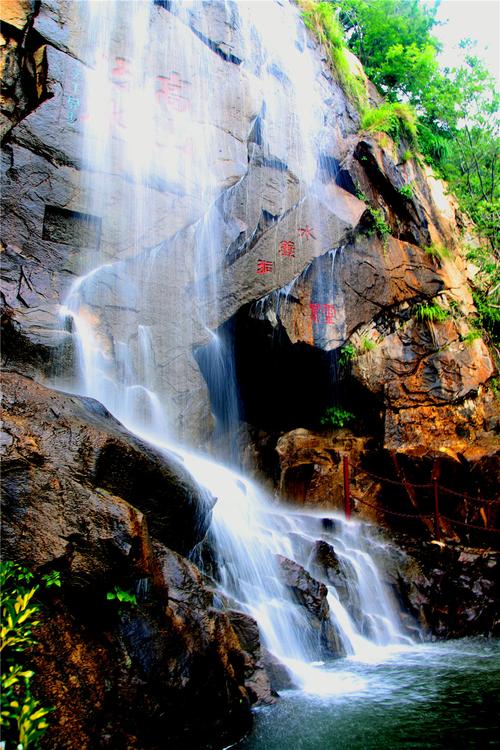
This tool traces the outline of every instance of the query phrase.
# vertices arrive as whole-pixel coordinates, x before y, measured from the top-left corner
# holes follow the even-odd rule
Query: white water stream
[[[174,450],[199,484],[216,498],[211,529],[224,594],[258,621],[265,646],[289,667],[297,684],[309,692],[334,693],[358,688],[360,678],[321,668],[323,653],[303,607],[299,606],[282,580],[277,555],[289,558],[318,575],[311,554],[318,539],[334,548],[348,589],[347,600],[330,583],[328,598],[331,620],[347,656],[363,660],[379,660],[412,642],[401,627],[397,605],[383,582],[369,549],[374,544],[365,525],[330,514],[330,522],[274,504],[257,485],[238,472],[179,443],[169,418],[175,397],[159,389],[154,350],[162,345],[163,330],[144,302],[154,283],[163,295],[175,294],[176,281],[165,276],[164,247],[148,241],[148,215],[154,210],[158,185],[179,186],[179,193],[190,196],[195,219],[190,239],[195,252],[185,260],[196,268],[193,303],[195,321],[186,324],[182,308],[177,319],[163,322],[176,328],[179,348],[194,326],[208,330],[207,307],[217,305],[222,231],[214,206],[220,184],[214,159],[223,132],[212,125],[222,104],[217,91],[209,91],[210,82],[195,55],[200,43],[187,25],[190,10],[201,8],[192,2],[177,3],[176,35],[167,38],[160,54],[150,40],[150,24],[166,11],[145,0],[109,0],[79,3],[94,53],[94,66],[88,68],[85,91],[86,119],[83,160],[88,177],[89,213],[99,213],[99,207],[115,200],[115,212],[123,217],[103,252],[86,257],[86,267],[70,289],[60,313],[71,322],[78,349],[78,373],[71,389],[102,402],[127,428],[161,450]],[[322,132],[321,111],[313,82],[314,61],[305,45],[292,44],[297,34],[305,35],[295,6],[267,1],[238,3],[240,37],[249,76],[257,75],[266,107],[263,137],[269,148],[285,149],[289,141],[295,144],[295,153],[286,153],[312,200],[319,200],[314,181]],[[177,69],[188,68],[201,80],[205,93],[196,109],[187,106]],[[127,182],[127,200],[111,194],[116,187],[111,177],[118,174]],[[272,71],[281,70],[291,82],[286,99]],[[150,76],[159,54],[169,77]],[[219,388],[235,389],[231,377],[220,378]],[[160,113],[166,96],[169,106],[163,121]],[[227,3],[227,14],[234,13],[235,4]],[[225,402],[235,404],[234,389]]]

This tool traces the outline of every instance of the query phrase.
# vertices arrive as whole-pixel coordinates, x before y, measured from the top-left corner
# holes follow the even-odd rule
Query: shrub
[[[394,102],[386,102],[377,108],[369,108],[365,109],[361,122],[361,128],[366,131],[386,133],[391,136],[397,144],[403,136],[411,144],[416,144],[417,138],[417,117],[413,108],[409,104]]]
[[[472,294],[478,313],[482,328],[488,333],[491,338],[492,343],[497,344],[500,342],[500,305],[495,303],[491,297],[480,290],[473,290]]]
[[[480,325],[490,338],[493,344],[498,345],[500,338],[500,264],[498,260],[498,254],[483,246],[475,248],[470,248],[466,255],[467,259],[473,262],[478,267],[478,272],[474,280],[473,298],[478,312]]]
[[[337,428],[341,428],[350,422],[355,418],[355,415],[341,407],[337,406],[332,406],[327,408],[324,415],[320,421],[321,425]]]
[[[410,160],[413,156],[412,152],[410,150],[406,149],[403,154],[402,157],[402,162],[406,162]]]
[[[34,575],[25,568],[11,561],[5,561],[0,564],[0,575],[2,624],[0,634],[0,650],[2,654],[3,668],[1,678],[2,700],[2,708],[0,720],[5,746],[8,750],[34,750],[39,747],[39,742],[48,727],[46,718],[53,709],[42,707],[32,694],[30,686],[35,673],[22,664],[24,652],[37,643],[33,631],[38,623],[37,617],[40,612],[40,606],[34,599],[39,586],[33,585]],[[60,586],[59,573],[53,573],[41,578],[46,586]]]

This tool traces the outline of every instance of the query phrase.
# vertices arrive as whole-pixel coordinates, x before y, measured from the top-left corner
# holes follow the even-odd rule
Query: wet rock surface
[[[265,650],[261,648],[258,623],[249,615],[238,611],[228,610],[228,616],[241,647],[245,652],[245,684],[252,704],[262,705],[275,703],[276,687],[272,684],[277,682],[271,667],[271,661],[265,658]],[[285,674],[287,669],[281,665]]]
[[[407,536],[397,536],[396,540],[406,554],[400,561],[396,574],[400,596],[406,608],[410,611],[425,633],[441,638],[457,638],[466,636],[489,635],[498,636],[500,632],[498,605],[500,593],[500,553],[487,549],[472,548],[450,544],[436,544],[413,539]]]
[[[352,464],[360,463],[363,457],[370,449],[370,440],[350,434],[347,430],[334,432],[317,432],[300,428],[281,435],[278,439],[275,447],[279,463],[279,491],[282,496],[299,505],[343,510],[345,505],[343,482],[343,455],[348,454]],[[352,491],[358,496],[363,497],[376,494],[376,484],[367,477],[360,476],[353,480]]]
[[[39,645],[33,655],[34,668],[44,678],[37,680],[37,694],[44,704],[56,706],[46,747],[63,750],[75,748],[161,748],[167,740],[171,748],[216,746],[234,741],[250,727],[249,702],[272,700],[268,680],[261,664],[258,631],[253,621],[245,628],[253,637],[242,646],[227,614],[213,608],[213,596],[196,566],[161,542],[166,541],[185,554],[201,539],[208,519],[209,508],[199,502],[197,491],[177,459],[160,455],[130,435],[99,403],[51,390],[11,371],[3,377],[3,554],[37,572],[59,570],[62,584],[55,594],[46,592],[38,635]],[[127,593],[125,601],[107,597],[119,591]]]
[[[3,377],[4,441],[3,476],[6,523],[4,530],[5,553],[15,553],[17,541],[11,540],[10,523],[23,517],[29,520],[24,541],[34,558],[26,555],[26,562],[37,565],[46,564],[48,555],[53,559],[63,557],[77,540],[87,538],[91,530],[87,526],[95,513],[86,509],[82,499],[86,497],[96,510],[102,504],[112,507],[114,501],[106,501],[107,496],[118,496],[146,518],[154,536],[174,549],[186,553],[203,537],[209,521],[210,508],[200,501],[196,485],[176,457],[161,455],[129,434],[98,402],[54,391],[14,372],[5,372]],[[45,542],[40,545],[34,543],[40,533],[40,524],[46,520],[57,526],[48,526],[44,534]],[[25,555],[22,546],[17,552]]]
[[[316,580],[300,565],[294,561],[280,555],[277,557],[283,581],[293,594],[296,599],[307,612],[309,621],[317,635],[318,642],[327,655],[344,655],[339,635],[329,617],[329,605],[327,599],[328,590],[325,584]]]

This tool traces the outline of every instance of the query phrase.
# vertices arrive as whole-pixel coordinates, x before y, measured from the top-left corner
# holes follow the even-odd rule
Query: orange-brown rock
[[[3,0],[0,15],[2,21],[20,30],[22,30],[27,24],[30,14],[33,13],[35,4],[33,0]]]
[[[284,499],[304,506],[334,509],[344,509],[342,457],[344,453],[349,455],[351,464],[360,463],[362,455],[367,449],[368,439],[356,437],[347,431],[317,433],[300,428],[281,435],[275,447],[279,458],[280,473],[278,487],[280,496]],[[377,490],[376,484],[367,477],[360,476],[353,479],[353,492],[362,497],[369,494],[373,496]]]

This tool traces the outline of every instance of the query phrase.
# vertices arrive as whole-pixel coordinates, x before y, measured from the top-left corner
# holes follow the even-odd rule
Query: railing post
[[[431,477],[433,485],[434,493],[434,529],[436,540],[439,541],[441,536],[440,531],[439,502],[439,484],[438,484],[440,473],[440,466],[439,459],[435,459]]]
[[[349,469],[349,458],[347,454],[344,454],[343,459],[343,470],[344,492],[345,514],[346,519],[349,520],[351,513],[350,492]]]

